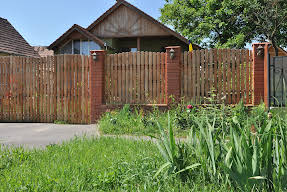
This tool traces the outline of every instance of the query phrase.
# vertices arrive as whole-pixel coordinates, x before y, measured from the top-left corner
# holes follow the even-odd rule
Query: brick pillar
[[[99,118],[101,114],[101,107],[104,103],[104,95],[105,77],[104,72],[105,74],[105,61],[106,51],[102,50],[91,50],[90,53],[90,83],[91,99],[90,103],[91,111],[91,123],[95,123]],[[96,60],[94,60],[92,55],[93,53],[97,53]]]
[[[166,47],[166,59],[165,72],[166,88],[165,86],[166,98],[167,104],[170,104],[172,100],[171,95],[175,100],[177,103],[180,99],[181,95],[181,47],[179,46],[172,46],[170,47]],[[171,50],[175,51],[174,52],[174,58],[171,58]]]
[[[268,47],[270,43],[255,43],[251,46],[253,46],[253,90],[254,94],[253,101],[253,105],[258,105],[263,100],[267,107],[269,102],[268,99]],[[264,55],[258,55],[258,48],[260,45],[264,47]]]

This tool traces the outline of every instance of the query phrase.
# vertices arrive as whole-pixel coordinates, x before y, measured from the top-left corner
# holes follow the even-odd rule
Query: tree
[[[262,41],[274,40],[274,45],[283,46],[287,46],[286,37],[286,27],[287,21],[282,19],[286,17],[286,0],[166,0],[166,3],[161,10],[161,15],[160,20],[166,24],[173,26],[175,30],[190,39],[194,43],[200,44],[201,46],[213,48],[214,47],[242,48],[254,40],[260,39]],[[263,29],[267,26],[272,26],[268,28],[276,29],[273,38],[266,32],[271,30]],[[269,17],[271,13],[277,13],[276,19],[272,18],[271,23]],[[277,7],[272,4],[274,1],[278,1]],[[277,23],[279,21],[283,20],[279,26]],[[272,2],[271,4],[265,3],[267,2]],[[259,10],[267,10],[263,12]]]
[[[271,42],[275,49],[276,54],[278,57],[278,46],[287,47],[287,0],[252,0],[246,1],[242,0],[245,5],[244,15],[244,19],[255,26],[255,38],[260,41],[267,41]]]

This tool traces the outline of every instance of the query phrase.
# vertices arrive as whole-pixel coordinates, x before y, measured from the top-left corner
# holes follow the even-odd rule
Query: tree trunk
[[[274,48],[275,52],[275,56],[279,56],[279,50],[277,45],[274,39],[272,37],[272,44]]]

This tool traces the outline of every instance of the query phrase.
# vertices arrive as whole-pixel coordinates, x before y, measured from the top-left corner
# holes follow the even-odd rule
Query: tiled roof
[[[18,55],[22,56],[39,57],[39,56],[34,50],[20,34],[10,23],[9,21],[0,17],[0,52],[2,52],[10,54]]]
[[[40,56],[41,57],[53,56],[54,55],[54,51],[53,50],[49,50],[46,46],[34,46],[34,49]]]

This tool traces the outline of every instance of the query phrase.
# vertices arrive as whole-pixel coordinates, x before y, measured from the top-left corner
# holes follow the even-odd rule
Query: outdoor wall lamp
[[[174,59],[175,55],[175,53],[174,49],[171,49],[170,52],[170,59]]]
[[[92,53],[93,60],[96,61],[97,59],[97,53],[93,52],[95,53]]]
[[[264,47],[261,45],[260,44],[257,48],[257,56],[264,56]]]

